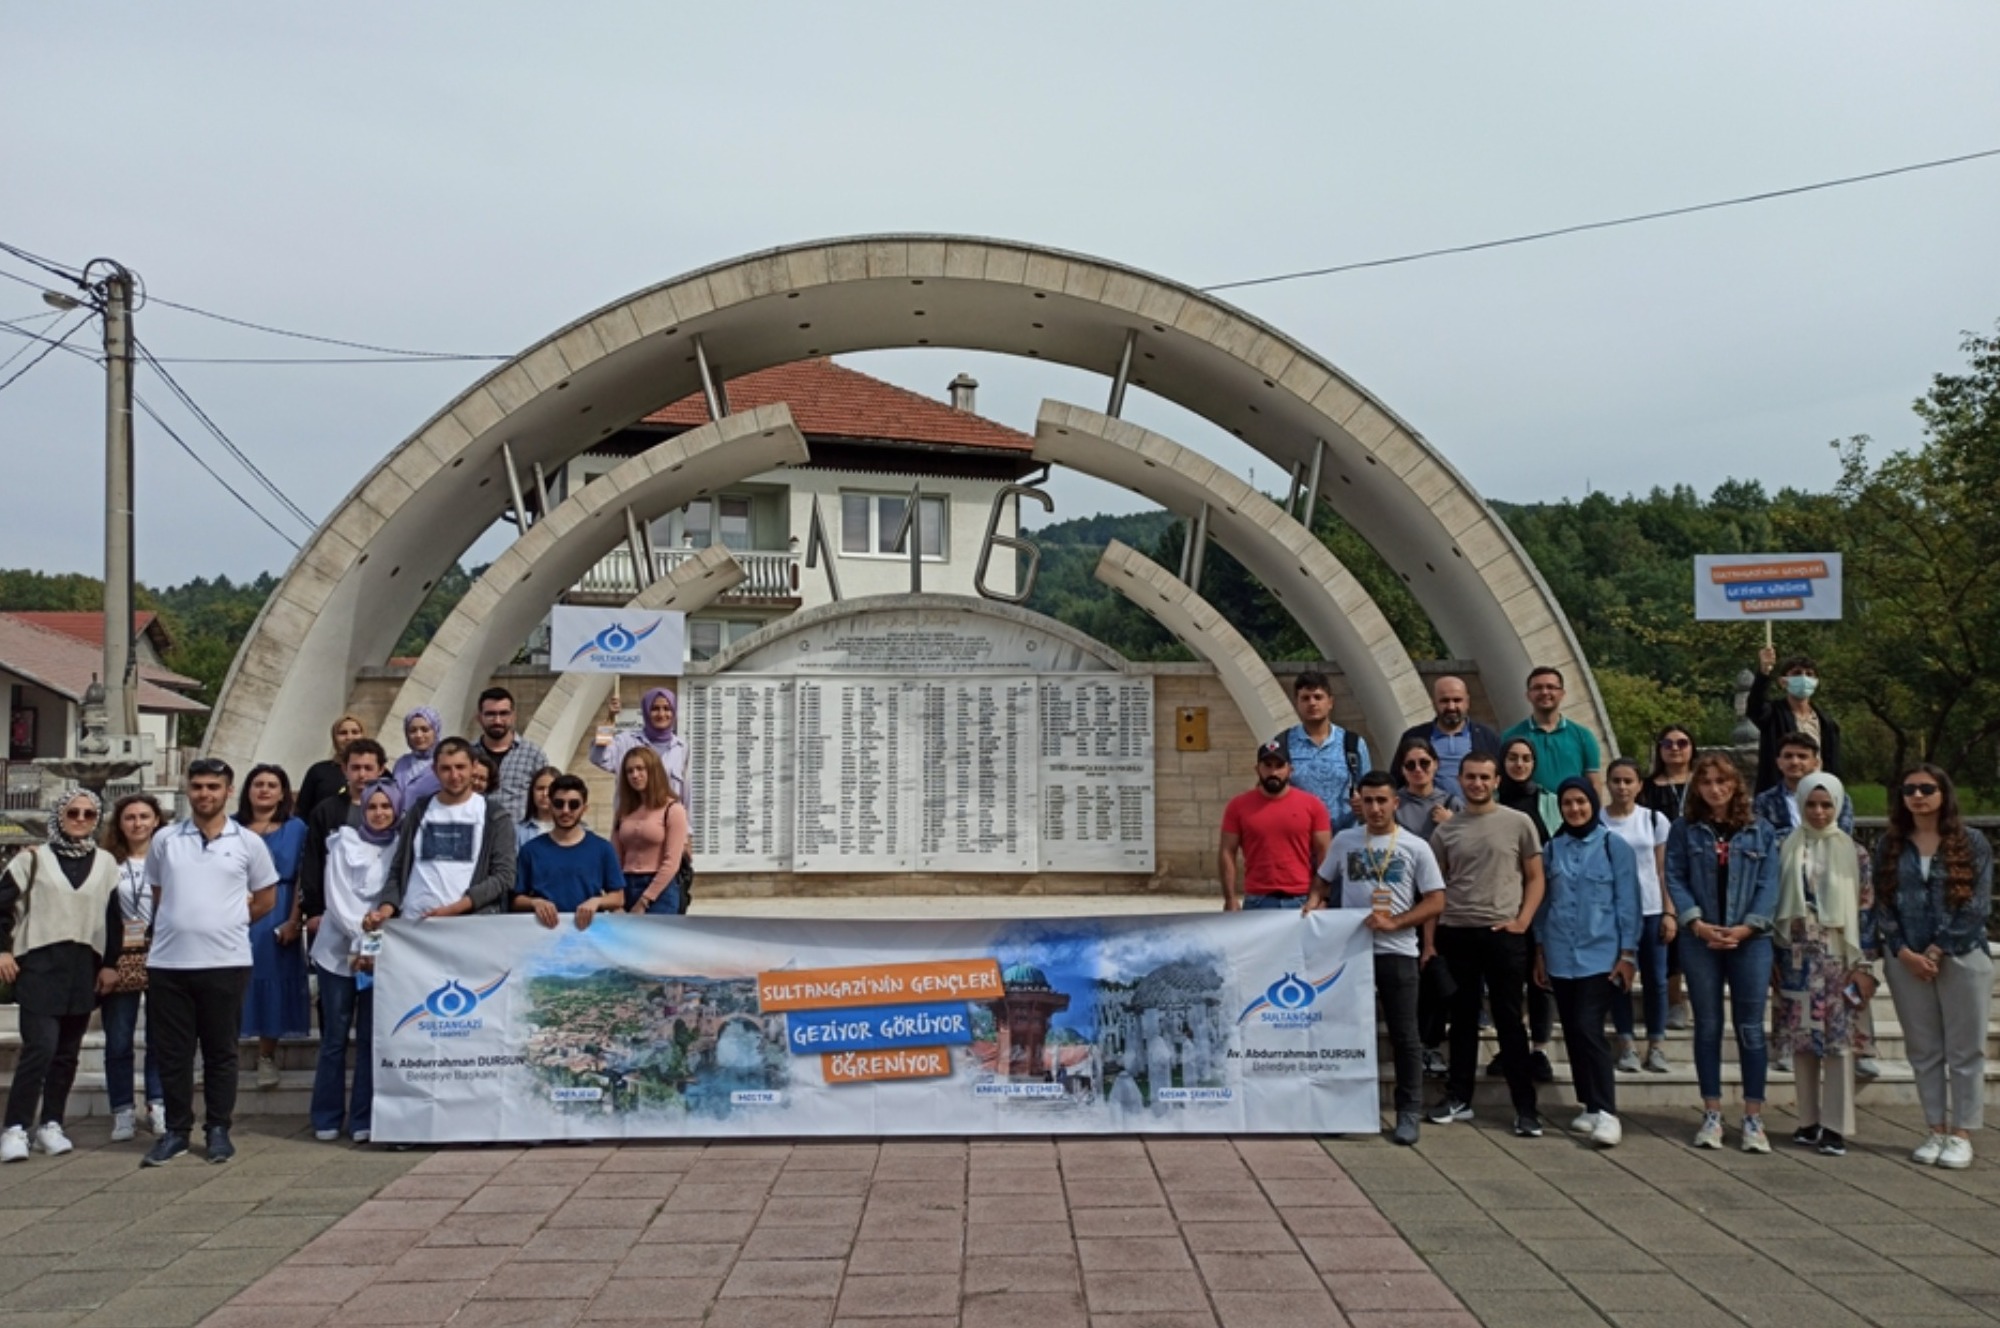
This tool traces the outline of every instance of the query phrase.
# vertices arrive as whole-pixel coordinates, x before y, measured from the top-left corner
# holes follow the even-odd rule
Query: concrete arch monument
[[[1571,718],[1608,737],[1607,717],[1566,619],[1524,552],[1461,476],[1417,433],[1329,362],[1255,318],[1193,288],[1102,260],[1005,241],[933,235],[884,235],[790,246],[720,263],[621,299],[568,325],[474,384],[379,463],[313,536],[261,612],[218,697],[208,748],[242,766],[259,759],[301,763],[317,753],[359,666],[380,664],[436,579],[501,515],[520,468],[560,463],[657,407],[729,377],[803,357],[922,345],[1000,352],[1091,369],[1112,376],[1114,401],[1128,384],[1146,388],[1218,424],[1295,474],[1310,475],[1317,500],[1328,502],[1401,574],[1454,653],[1475,660],[1493,679],[1503,721],[1525,714],[1525,702],[1508,683],[1534,663],[1553,664],[1573,677]],[[552,602],[561,589],[549,576],[539,590]]]

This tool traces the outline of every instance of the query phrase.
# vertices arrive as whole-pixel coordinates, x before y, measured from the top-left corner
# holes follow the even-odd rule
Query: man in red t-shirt
[[[1249,908],[1302,907],[1316,872],[1331,840],[1329,811],[1320,799],[1290,787],[1291,762],[1285,741],[1266,742],[1257,753],[1258,786],[1232,799],[1225,809],[1218,853],[1218,871],[1226,912]],[[1242,894],[1238,890],[1238,851],[1242,856]]]

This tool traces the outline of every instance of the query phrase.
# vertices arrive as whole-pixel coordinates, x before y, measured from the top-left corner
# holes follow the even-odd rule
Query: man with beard
[[[497,764],[499,779],[487,792],[509,815],[517,826],[529,818],[529,796],[535,773],[550,762],[541,748],[515,733],[515,703],[507,689],[495,686],[481,692],[478,702],[478,717],[481,730],[479,749]]]
[[[1260,747],[1256,759],[1258,786],[1232,799],[1225,809],[1218,853],[1218,872],[1226,911],[1254,908],[1302,907],[1306,901],[1317,869],[1331,840],[1331,819],[1322,800],[1290,786],[1291,761],[1285,739],[1276,739]],[[1242,892],[1238,894],[1240,852]]]

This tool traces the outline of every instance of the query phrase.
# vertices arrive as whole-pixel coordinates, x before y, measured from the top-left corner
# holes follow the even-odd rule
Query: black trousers
[[[1605,973],[1571,979],[1551,978],[1553,998],[1559,1013],[1576,1093],[1584,1111],[1615,1113],[1615,1063],[1604,1030],[1612,999],[1630,1000],[1629,994],[1614,987]]]
[[[30,1129],[42,1123],[61,1123],[78,1069],[81,1048],[89,1023],[90,1015],[46,1015],[22,1007],[19,1012],[20,1049],[6,1103],[4,1126]],[[39,1098],[40,1117],[34,1117]]]
[[[1438,1048],[1444,1045],[1448,1037],[1450,1006],[1454,989],[1447,964],[1435,956],[1431,963],[1421,968],[1418,1014],[1420,1037],[1425,1048]]]
[[[231,1127],[238,1079],[238,1044],[244,996],[252,970],[244,968],[148,969],[148,1037],[156,1046],[168,1131],[188,1137],[193,1132],[194,1057],[198,1045],[202,1059],[206,1127]]]
[[[1557,1017],[1557,1005],[1551,993],[1535,985],[1530,981],[1527,991],[1526,1006],[1530,1040],[1537,1045],[1544,1044],[1551,1040]],[[1532,952],[1529,969],[1532,974]]]
[[[1420,979],[1419,962],[1415,956],[1378,954],[1373,957],[1377,996],[1390,1041],[1395,1067],[1394,1105],[1398,1113],[1420,1111],[1423,1043],[1418,1028],[1418,1011]]]
[[[1529,1042],[1522,1007],[1532,945],[1529,935],[1496,931],[1484,926],[1458,927],[1438,926],[1435,941],[1439,957],[1447,964],[1457,989],[1452,1004],[1447,1092],[1454,1100],[1470,1103],[1478,1070],[1480,995],[1483,989],[1489,999],[1503,1067],[1516,1115],[1537,1114],[1536,1092],[1529,1066]]]

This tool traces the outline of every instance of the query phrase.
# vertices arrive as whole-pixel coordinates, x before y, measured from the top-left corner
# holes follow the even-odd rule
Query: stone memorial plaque
[[[1043,678],[1039,682],[1041,716],[1038,778],[1041,852],[1044,870],[1152,871],[1154,864],[1153,690],[1151,677],[1114,676],[1102,678]]]
[[[690,744],[692,829],[697,871],[787,871],[792,863],[796,756],[795,682],[790,679],[732,675],[685,688],[686,736]]]

